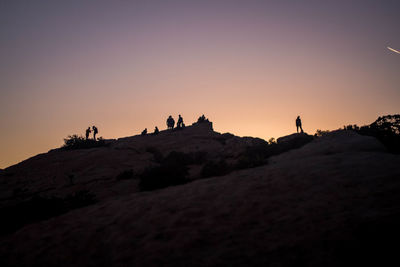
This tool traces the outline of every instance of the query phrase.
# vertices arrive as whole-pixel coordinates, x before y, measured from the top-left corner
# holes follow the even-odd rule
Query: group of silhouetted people
[[[90,125],[86,130],[86,140],[90,139],[89,138],[90,133],[93,131],[93,139],[96,140],[96,135],[98,132],[98,130],[96,126],[92,126],[92,130],[90,127]]]
[[[90,127],[89,126],[86,130],[86,140],[90,139],[89,138],[90,133],[93,132],[93,140],[97,141],[96,140],[96,135],[98,134],[98,130],[96,126],[92,126],[92,128]],[[166,121],[167,127],[169,130],[173,130],[175,126],[175,122],[174,118],[170,115],[167,119]],[[297,130],[298,134],[300,129],[300,133],[304,133],[302,126],[302,122],[299,115],[296,119],[295,121]],[[182,116],[179,114],[178,120],[177,122],[176,129],[183,129],[185,126]],[[203,115],[198,118],[197,123],[208,122],[208,119],[207,120],[203,113]],[[153,135],[155,135],[159,134],[159,130],[157,126],[156,126],[154,130]],[[148,132],[146,127],[141,133],[141,135],[147,135]]]
[[[173,128],[174,130],[175,122],[175,121],[171,115],[167,118],[166,125],[167,123],[167,128],[172,130]],[[185,124],[184,124],[182,116],[179,113],[179,115],[177,123],[176,128],[180,129],[185,127]]]
[[[167,119],[166,121],[167,127],[167,129],[172,130],[173,130],[175,126],[175,122],[174,118],[170,115]],[[176,125],[176,129],[181,129],[185,128],[185,124],[184,123],[183,118],[179,113],[178,120]],[[155,135],[159,134],[159,130],[157,126],[156,126],[153,133],[151,134]],[[141,135],[147,135],[147,128],[146,128],[142,131]]]
[[[203,115],[199,117],[197,122],[200,123],[207,121],[209,120],[207,119],[206,118],[204,114]]]

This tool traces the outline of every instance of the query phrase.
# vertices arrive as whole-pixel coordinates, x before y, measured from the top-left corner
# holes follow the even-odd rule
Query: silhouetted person
[[[303,133],[302,124],[300,117],[299,115],[296,120],[296,122],[297,134],[299,131],[299,127],[301,131],[301,133]]]
[[[173,119],[171,115],[170,115],[167,120],[167,125],[168,129],[173,129],[175,124],[175,120]]]
[[[154,131],[154,135],[155,135],[159,134],[159,130],[157,126],[156,126]]]
[[[87,141],[91,132],[91,128],[89,126],[86,130],[86,139]]]
[[[96,126],[92,126],[93,134],[93,138],[96,142],[96,135],[98,132],[98,130]]]
[[[201,123],[199,122],[204,122],[206,119],[204,115],[204,114],[198,118],[198,122]]]
[[[146,128],[142,131],[141,135],[146,135],[147,133],[147,128]]]
[[[180,114],[178,120],[177,124],[177,128],[183,128],[184,126],[183,119]]]

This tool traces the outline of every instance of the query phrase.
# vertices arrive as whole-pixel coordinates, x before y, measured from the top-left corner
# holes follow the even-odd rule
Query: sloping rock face
[[[301,148],[271,158],[268,165],[235,172],[225,176],[199,180],[188,184],[145,193],[132,192],[120,197],[111,197],[94,205],[79,209],[49,220],[29,225],[11,235],[1,237],[0,256],[0,266],[323,266],[398,266],[397,247],[392,245],[400,236],[398,228],[400,221],[400,157],[386,152],[382,145],[374,139],[349,132],[335,132],[317,139]]]
[[[0,208],[8,206],[31,198],[36,195],[64,197],[77,191],[86,190],[95,194],[97,199],[101,200],[138,191],[138,179],[132,179],[116,181],[117,176],[127,170],[131,170],[135,173],[140,173],[147,167],[157,165],[154,153],[159,152],[163,157],[174,151],[189,153],[202,152],[206,153],[206,160],[233,159],[239,154],[250,144],[264,141],[256,138],[242,138],[229,134],[221,134],[213,131],[211,122],[194,123],[194,124],[181,130],[170,130],[162,131],[157,135],[135,136],[123,138],[116,140],[107,140],[108,146],[88,149],[67,150],[59,149],[52,150],[48,153],[38,155],[6,169],[0,176]],[[190,180],[199,178],[197,170],[189,172],[194,173]],[[200,167],[194,166],[195,169]]]

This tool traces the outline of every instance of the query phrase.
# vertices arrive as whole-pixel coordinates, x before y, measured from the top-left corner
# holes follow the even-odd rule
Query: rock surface
[[[88,187],[100,197],[100,202],[47,220],[27,225],[15,233],[1,237],[0,266],[363,266],[371,264],[377,266],[396,266],[396,247],[389,243],[399,239],[400,207],[400,157],[386,152],[383,146],[374,138],[361,136],[350,131],[337,131],[316,139],[302,147],[270,158],[268,165],[233,172],[225,176],[198,180],[187,184],[149,192],[137,192],[134,181],[117,181],[114,176],[123,168],[142,168],[152,160],[152,155],[146,152],[146,146],[153,145],[165,153],[177,149],[185,151],[205,150],[213,157],[234,157],[251,142],[263,142],[256,139],[243,139],[230,135],[219,135],[203,124],[177,132],[163,132],[158,136],[131,137],[114,141],[109,147],[77,151],[56,151],[35,157],[5,170],[10,176],[1,175],[2,205],[15,201],[15,197],[3,198],[17,186],[25,186],[29,192],[58,192],[71,191],[70,187]],[[77,184],[69,187],[62,180],[61,175],[72,170],[77,176]],[[52,181],[53,172],[61,176]]]

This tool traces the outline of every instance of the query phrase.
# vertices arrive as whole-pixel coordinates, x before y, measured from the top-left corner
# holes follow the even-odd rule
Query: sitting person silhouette
[[[98,130],[96,126],[92,126],[93,133],[93,137],[96,142],[96,135],[98,132]]]
[[[146,128],[142,131],[141,135],[146,135],[147,133],[147,128]]]
[[[300,117],[299,115],[296,120],[296,122],[297,134],[299,131],[299,127],[301,131],[301,133],[303,133],[302,124]]]
[[[155,135],[159,134],[159,130],[157,126],[156,126],[153,134]]]
[[[86,130],[86,140],[90,139],[89,138],[89,136],[91,132],[91,128],[89,126]]]
[[[167,120],[167,125],[168,129],[173,129],[175,124],[175,120],[173,119],[171,115],[170,115]]]
[[[177,128],[183,128],[184,126],[183,119],[180,114],[178,120],[177,124]]]

